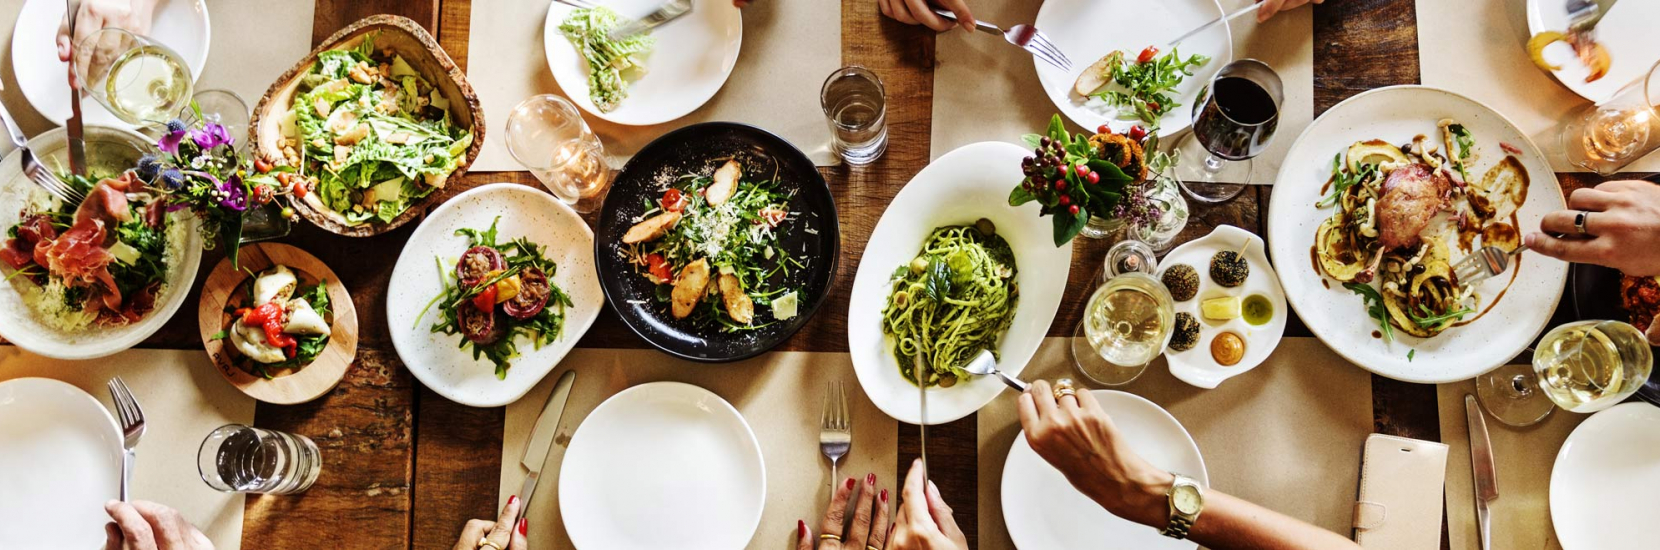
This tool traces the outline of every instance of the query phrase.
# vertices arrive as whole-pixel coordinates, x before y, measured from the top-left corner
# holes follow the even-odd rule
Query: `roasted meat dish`
[[[1386,249],[1396,249],[1419,246],[1421,242],[1420,234],[1428,225],[1437,212],[1448,206],[1452,183],[1444,174],[1419,162],[1398,167],[1389,173],[1382,186],[1382,195],[1376,204],[1381,245]]]

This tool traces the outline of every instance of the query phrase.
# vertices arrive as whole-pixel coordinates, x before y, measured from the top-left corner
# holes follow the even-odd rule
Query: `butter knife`
[[[70,97],[71,115],[65,123],[70,166],[72,173],[79,176],[87,176],[82,110],[80,102],[80,88],[76,85],[75,79],[71,79],[70,85],[71,99]],[[76,17],[81,0],[67,0],[66,15],[69,37],[75,37]],[[71,73],[75,72],[76,55],[74,51],[75,43],[71,39],[70,44],[69,68]]]
[[[692,0],[668,0],[652,12],[638,19],[630,20],[624,24],[611,30],[607,37],[614,41],[619,41],[648,31],[656,27],[680,17],[690,12],[692,8]]]
[[[926,449],[927,405],[926,380],[924,377],[922,361],[920,355],[913,356],[912,374],[919,389],[920,403],[918,427],[920,432],[919,440],[920,458],[923,464],[924,487],[928,479],[928,465]]]
[[[1472,472],[1475,490],[1475,503],[1482,550],[1491,549],[1491,528],[1489,504],[1498,497],[1495,468],[1490,441],[1484,418],[1474,396],[1467,394],[1465,400],[1468,424]]]
[[[556,435],[572,388],[574,384],[575,371],[566,371],[556,382],[554,389],[539,416],[527,441],[521,464],[529,472],[519,494],[521,501],[521,512],[529,509],[530,503]]]
[[[1261,2],[1255,2],[1248,6],[1214,19],[1195,28],[1169,42],[1171,46],[1179,45],[1183,41],[1217,25],[1225,21],[1229,21],[1246,14],[1256,12],[1261,5]]]

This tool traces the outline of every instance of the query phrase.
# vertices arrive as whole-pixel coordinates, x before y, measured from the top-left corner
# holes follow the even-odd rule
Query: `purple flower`
[[[211,122],[207,122],[201,130],[196,130],[191,132],[192,138],[197,145],[205,150],[212,149],[221,145],[225,145],[233,143],[233,139],[223,125]]]
[[[186,136],[187,131],[183,130],[173,131],[166,133],[158,140],[157,145],[160,150],[166,153],[176,155],[180,144]]]
[[[219,204],[226,208],[240,212],[245,210],[247,206],[247,199],[240,176],[233,175],[218,186],[220,192],[219,199]]]

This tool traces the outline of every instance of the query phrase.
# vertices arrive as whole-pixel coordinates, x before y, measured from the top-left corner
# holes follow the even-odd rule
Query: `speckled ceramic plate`
[[[828,294],[837,266],[840,241],[838,215],[830,190],[815,166],[802,152],[778,136],[756,127],[727,122],[714,122],[688,126],[661,136],[636,154],[618,174],[600,212],[594,251],[607,301],[632,331],[654,346],[674,356],[698,362],[728,362],[754,357],[782,343],[808,321]],[[797,290],[800,304],[796,318],[774,322],[769,308],[757,307],[755,323],[764,327],[738,332],[725,332],[718,323],[673,318],[666,303],[657,302],[655,287],[623,255],[621,237],[647,208],[646,204],[658,200],[677,175],[691,173],[709,175],[729,158],[737,158],[745,167],[746,178],[769,177],[776,172],[784,192],[793,193],[790,218],[779,227],[780,247],[805,266],[777,276],[779,286]]]
[[[1171,372],[1175,377],[1200,388],[1212,389],[1225,380],[1251,370],[1264,361],[1279,344],[1283,336],[1288,311],[1278,277],[1268,259],[1264,241],[1259,237],[1235,226],[1223,225],[1216,228],[1209,235],[1174,248],[1159,264],[1160,274],[1177,264],[1188,264],[1198,272],[1200,283],[1195,297],[1174,304],[1175,311],[1191,314],[1199,321],[1200,333],[1197,345],[1185,351],[1166,350],[1165,355]],[[1203,300],[1229,296],[1244,300],[1255,295],[1264,296],[1273,307],[1273,315],[1263,325],[1252,325],[1240,317],[1224,322],[1206,318],[1200,313]],[[1250,269],[1246,282],[1236,287],[1223,287],[1208,275],[1211,258],[1221,251],[1239,251],[1243,246]],[[1226,332],[1238,334],[1246,343],[1243,357],[1237,364],[1224,366],[1217,362],[1210,350],[1212,340]]]
[[[409,238],[393,270],[386,297],[388,322],[395,348],[404,364],[422,383],[448,399],[478,408],[502,406],[518,400],[554,368],[596,320],[604,301],[593,263],[593,232],[572,209],[540,189],[509,183],[498,183],[479,187],[456,196],[431,213]],[[493,363],[458,347],[462,336],[431,332],[437,317],[436,307],[422,314],[426,305],[441,292],[440,265],[447,275],[468,244],[468,238],[454,234],[458,228],[488,229],[496,217],[499,242],[522,237],[545,247],[544,254],[558,266],[550,281],[569,294],[574,306],[567,309],[563,333],[556,341],[539,349],[522,340],[519,344],[520,357],[514,359],[505,379],[496,379]]]
[[[1521,255],[1509,274],[1492,278],[1477,284],[1483,314],[1467,325],[1453,327],[1432,338],[1416,338],[1394,330],[1394,341],[1385,341],[1360,297],[1316,271],[1312,254],[1316,230],[1334,211],[1314,207],[1331,172],[1333,157],[1357,141],[1380,139],[1396,144],[1410,141],[1416,134],[1438,135],[1437,121],[1449,117],[1467,126],[1473,134],[1477,157],[1471,177],[1478,177],[1506,156],[1501,144],[1508,144],[1520,151],[1517,157],[1531,179],[1526,198],[1517,213],[1516,227],[1524,231],[1537,227],[1546,213],[1566,207],[1563,192],[1542,151],[1506,117],[1476,101],[1453,92],[1427,86],[1394,86],[1361,93],[1329,109],[1297,138],[1283,164],[1269,205],[1267,241],[1289,303],[1315,335],[1349,361],[1381,376],[1414,383],[1444,383],[1469,379],[1508,362],[1540,336],[1564,292],[1569,264],[1531,253]],[[1464,257],[1456,245],[1452,247],[1453,260]]]

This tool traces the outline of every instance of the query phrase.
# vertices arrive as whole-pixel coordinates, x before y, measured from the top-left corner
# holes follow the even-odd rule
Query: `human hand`
[[[739,8],[744,8],[751,4],[753,0],[733,0],[734,5]]]
[[[106,537],[105,550],[212,550],[214,547],[210,540],[187,521],[176,510],[154,502],[142,501],[123,502],[119,501],[109,501],[104,508],[114,522],[105,525]]]
[[[516,495],[509,499],[496,521],[477,519],[470,520],[465,524],[462,532],[452,550],[476,550],[482,547],[487,550],[529,550],[527,539],[528,519],[520,517],[521,502]]]
[[[931,0],[898,0],[877,0],[881,12],[886,16],[906,24],[926,26],[937,31],[944,32],[958,25],[966,31],[973,31],[976,23],[966,4],[966,0]],[[958,18],[955,22],[948,18],[940,16],[932,11],[934,4],[949,11]]]
[[[835,536],[823,539],[818,550],[853,550],[886,550],[890,532],[889,519],[890,509],[887,490],[877,491],[876,477],[874,473],[866,476],[859,488],[859,494],[850,528],[846,526],[845,513],[847,503],[855,488],[855,478],[849,478],[837,487],[828,510],[820,523],[819,529],[822,534]],[[797,540],[797,550],[813,550],[815,538],[804,521],[798,519]]]
[[[1593,188],[1574,190],[1567,202],[1568,209],[1549,213],[1542,220],[1539,232],[1530,232],[1523,239],[1528,247],[1544,255],[1570,262],[1590,263],[1614,268],[1633,276],[1660,275],[1660,186],[1646,181],[1626,180],[1605,182]],[[1573,225],[1579,212],[1585,212],[1584,235]],[[1556,238],[1550,234],[1565,235]]]
[[[1134,452],[1092,394],[1086,390],[1056,398],[1053,387],[1046,381],[1039,380],[1019,397],[1018,409],[1020,422],[1029,445],[1035,452],[1062,473],[1074,487],[1115,515],[1148,525],[1162,525],[1167,518],[1165,492],[1174,480],[1172,475],[1151,465]]]
[[[147,35],[151,27],[156,0],[83,0],[76,15],[75,36],[69,37],[68,15],[62,20],[56,37],[57,53],[60,61],[68,62],[70,55],[71,38],[76,45],[91,33],[107,27],[115,27],[140,35]]]
[[[1267,20],[1280,12],[1290,10],[1309,3],[1320,4],[1325,0],[1258,0],[1262,5],[1258,10],[1256,16],[1259,23]]]
[[[954,520],[952,509],[944,502],[935,485],[930,481],[924,482],[925,471],[922,461],[918,458],[913,463],[907,475],[902,491],[902,501],[895,518],[888,550],[968,550],[968,545],[965,536]]]

